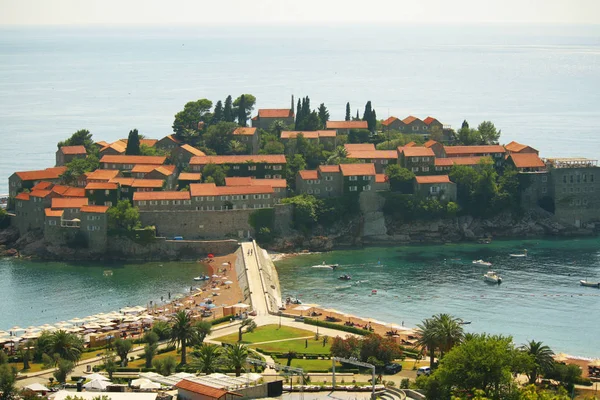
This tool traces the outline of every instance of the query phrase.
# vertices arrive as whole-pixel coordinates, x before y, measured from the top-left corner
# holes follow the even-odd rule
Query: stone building
[[[451,158],[459,157],[461,158],[468,157],[491,157],[496,166],[502,166],[505,156],[506,151],[503,146],[497,145],[479,145],[475,146],[444,146],[446,157]]]
[[[59,167],[48,168],[43,170],[23,171],[13,173],[9,178],[9,197],[13,198],[20,192],[25,189],[30,189],[38,183],[44,181],[54,183],[58,183],[60,180],[60,175],[64,173],[67,169],[64,165]]]
[[[359,150],[357,151],[351,150],[347,152],[347,158],[352,159],[359,160],[361,163],[374,164],[377,173],[384,173],[386,168],[390,164],[397,164],[398,160],[398,150]]]
[[[444,145],[434,140],[429,140],[423,144],[424,147],[431,148],[434,153],[436,158],[445,158],[446,156]]]
[[[96,205],[109,206],[116,205],[119,199],[120,192],[118,184],[114,182],[91,182],[86,185],[85,190],[86,196],[88,199],[88,204],[92,205]]]
[[[363,121],[358,120],[356,121],[326,121],[326,130],[335,130],[337,133],[337,135],[349,135],[350,130],[368,130],[368,121]]]
[[[260,147],[260,136],[258,132],[258,128],[254,127],[238,127],[233,131],[234,139],[239,141],[247,147],[249,154],[258,154]]]
[[[374,164],[341,164],[339,165],[342,177],[342,194],[357,194],[368,191],[375,191],[375,183],[376,173]]]
[[[513,141],[504,146],[507,152],[512,154],[513,153],[533,153],[539,155],[539,151],[527,145],[522,144],[515,141]]]
[[[319,130],[317,131],[282,131],[280,137],[280,138],[286,149],[286,154],[296,154],[296,140],[299,134],[310,143],[323,145],[324,150],[330,151],[334,150],[337,145],[337,140],[336,131],[328,130]]]
[[[63,166],[77,158],[87,158],[87,152],[84,146],[80,145],[81,146],[63,146],[58,149],[56,153],[56,166]]]
[[[448,175],[430,175],[426,176],[416,176],[414,183],[414,193],[419,196],[430,198],[434,197],[439,199],[441,201],[451,201],[455,202],[457,198],[457,188],[455,183],[451,182]]]
[[[403,146],[398,148],[399,156],[399,163],[401,166],[410,170],[416,175],[427,174],[434,170],[435,160],[435,154],[431,148],[414,146],[414,147]]]
[[[505,165],[512,166],[520,172],[531,172],[542,171],[546,169],[546,165],[540,158],[536,153],[512,153],[508,155]]]
[[[136,165],[160,165],[164,164],[166,160],[165,156],[137,156],[123,155],[105,155],[100,160],[100,165],[102,169],[110,169],[130,172]]]
[[[227,176],[240,176],[238,177],[252,176],[256,178],[285,178],[286,163],[286,159],[284,155],[228,155],[224,156],[215,156],[193,157],[190,162],[190,167],[193,172],[201,172],[206,165],[211,164],[219,165],[227,168]]]
[[[174,148],[171,152],[171,159],[177,168],[182,169],[186,168],[189,164],[191,158],[195,156],[206,156],[206,154],[200,150],[194,147],[187,144]]]
[[[292,109],[258,109],[258,115],[252,118],[251,122],[253,127],[259,128],[265,130],[269,130],[275,122],[279,121],[286,125],[286,126],[290,126],[294,124],[294,113]]]
[[[169,152],[178,147],[183,143],[178,139],[176,138],[177,137],[173,134],[166,136],[159,140],[157,142],[154,146],[156,149]]]

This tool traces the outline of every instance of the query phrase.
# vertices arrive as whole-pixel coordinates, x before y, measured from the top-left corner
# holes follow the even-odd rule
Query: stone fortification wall
[[[250,291],[248,283],[248,279],[246,271],[246,265],[244,259],[244,255],[241,246],[239,246],[235,253],[236,257],[235,266],[235,270],[238,282],[243,295],[245,304],[251,304],[250,297]]]
[[[238,240],[192,241],[194,240],[168,240],[165,238],[158,238],[150,243],[139,244],[127,238],[109,238],[108,247],[108,254],[113,258],[122,258],[138,260],[182,259],[193,259],[204,258],[208,253],[212,253],[216,255],[221,255],[233,253],[239,246]]]
[[[274,264],[266,250],[260,248],[254,241],[254,252],[257,258],[259,265],[259,269],[268,307],[270,313],[277,313],[282,305],[282,298],[280,285],[277,271]]]

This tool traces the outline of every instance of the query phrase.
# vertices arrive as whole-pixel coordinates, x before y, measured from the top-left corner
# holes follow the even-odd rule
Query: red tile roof
[[[321,173],[335,173],[340,172],[340,168],[339,165],[320,165],[318,168]]]
[[[70,198],[65,197],[65,198],[52,198],[51,209],[77,208],[81,208],[83,206],[88,205],[88,199],[84,197],[85,198],[79,197]]]
[[[101,163],[122,164],[148,164],[161,165],[165,163],[166,157],[164,156],[158,156],[118,155],[104,155],[100,161]]]
[[[62,217],[64,212],[64,210],[53,210],[50,208],[45,208],[45,216],[48,217]]]
[[[313,180],[318,179],[318,171],[316,170],[303,170],[299,171],[300,178],[304,180]]]
[[[198,383],[183,379],[174,386],[180,389],[185,390],[190,392],[199,394],[212,399],[220,399],[228,394],[242,397],[241,395],[233,392],[229,392],[225,390],[216,388]]]
[[[100,153],[101,153],[109,149],[113,149],[119,153],[125,153],[126,149],[126,143],[120,140],[118,140],[100,149]]]
[[[131,186],[134,188],[162,188],[164,183],[164,181],[160,179],[135,179],[132,184]]]
[[[54,185],[50,190],[53,192],[63,195],[69,188],[68,186],[60,185]],[[63,197],[65,197],[64,195]]]
[[[427,125],[430,125],[431,123],[436,121],[439,122],[437,119],[430,116],[429,116],[422,121]]]
[[[537,152],[539,152],[537,150],[527,145],[522,144],[515,141],[513,141],[508,144],[504,146],[507,150],[514,153],[518,153],[525,149],[529,148]]]
[[[317,139],[321,137],[336,137],[336,131],[319,130],[317,131],[282,131],[280,138],[283,139],[292,139],[297,137],[301,133],[305,139]]]
[[[444,146],[445,151],[447,156],[455,155],[458,156],[462,155],[467,156],[478,154],[504,153],[507,151],[502,146],[498,145],[480,145],[478,146]]]
[[[31,191],[40,190],[52,189],[53,183],[46,181],[43,181],[39,182],[31,188]]]
[[[420,121],[420,119],[416,117],[412,116],[409,116],[402,120],[402,122],[408,125],[415,121]]]
[[[154,169],[157,171],[157,172],[165,176],[167,176],[171,175],[175,173],[176,166],[174,165],[161,165]]]
[[[372,150],[370,151],[350,151],[347,156],[348,158],[361,159],[398,159],[398,152],[395,150]]]
[[[15,199],[19,200],[23,200],[28,201],[30,198],[30,194],[28,193],[21,192],[15,196]]]
[[[427,176],[416,176],[415,178],[417,183],[420,184],[424,184],[445,183],[452,183],[450,180],[448,175],[431,175]]]
[[[53,192],[49,190],[36,190],[29,193],[30,197],[35,197],[44,198],[51,194]]]
[[[136,165],[131,169],[131,173],[149,173],[161,165],[146,164],[148,165],[141,164],[140,165]]]
[[[392,116],[383,121],[382,124],[384,126],[388,126],[393,123],[393,122],[398,120],[398,118],[393,116]]]
[[[341,172],[343,176],[361,176],[376,175],[375,168],[374,164],[370,163],[366,163],[364,164],[340,164]]]
[[[428,141],[424,143],[424,147],[430,148],[431,147],[436,144],[438,144],[438,142],[434,140],[428,140]]]
[[[69,187],[63,194],[64,197],[85,197],[85,189],[83,188]]]
[[[101,148],[103,148],[110,145],[109,144],[109,143],[105,141],[99,141],[94,143]]]
[[[200,150],[194,147],[187,144],[183,144],[185,145],[180,146],[181,149],[186,151],[194,156],[205,156],[206,154]]]
[[[258,112],[258,117],[261,118],[286,118],[293,117],[294,115],[293,111],[290,109],[259,109]]]
[[[89,206],[85,206],[81,207],[80,211],[82,212],[91,213],[106,213],[109,208],[108,206],[88,205]]]
[[[437,167],[448,166],[452,166],[454,165],[454,161],[452,160],[457,160],[457,158],[435,158],[434,163],[435,166]]]
[[[269,186],[275,188],[285,188],[287,187],[287,183],[286,179],[270,178],[266,178],[264,179],[253,179],[251,184],[254,186]]]
[[[536,153],[513,153],[509,156],[517,168],[545,168],[545,164]]]
[[[190,165],[206,165],[211,163],[216,164],[232,164],[255,163],[278,164],[286,164],[286,157],[282,154],[280,155],[235,155],[213,156],[200,156],[192,157],[190,161]]]
[[[85,187],[85,190],[117,190],[118,188],[118,184],[113,182],[114,183],[108,182],[90,182],[92,183],[88,183]]]
[[[139,142],[140,142],[140,146],[143,145],[149,147],[154,147],[154,145],[159,141],[156,139],[140,139]],[[128,139],[120,139],[120,141],[126,144],[128,143]]]
[[[378,183],[383,183],[387,182],[387,176],[384,174],[376,174],[376,177],[375,182]]]
[[[168,135],[161,139],[162,140],[167,139],[173,142],[178,144],[182,142],[180,140],[176,138],[174,134],[170,134],[172,135]]]
[[[435,157],[435,155],[432,149],[431,148],[423,147],[405,147],[400,151],[402,151],[405,157]]]
[[[361,144],[344,144],[344,147],[347,152],[358,151],[375,151],[376,149],[374,144],[370,143],[363,143]]]
[[[465,165],[477,165],[483,157],[454,157],[452,158],[436,158],[434,164],[437,168],[437,166],[442,166]]]
[[[245,186],[217,186],[213,183],[196,183],[190,185],[190,192],[192,197],[205,196],[235,195],[264,194],[274,193],[273,187],[269,186],[259,186],[255,185]]]
[[[76,146],[62,146],[59,150],[65,155],[72,155],[87,154],[87,152],[84,146],[82,145],[78,145]]]
[[[326,126],[327,129],[368,129],[368,125],[367,121],[327,121]]]
[[[251,136],[255,135],[257,128],[255,127],[238,127],[233,131],[233,135],[250,136]]]
[[[87,179],[88,181],[93,180],[99,180],[108,181],[112,179],[118,177],[116,176],[120,174],[120,170],[98,169],[94,171],[87,175]]]
[[[248,186],[252,184],[252,177],[226,177],[225,180],[225,185],[228,186]]]
[[[134,201],[159,200],[190,200],[190,191],[156,191],[154,192],[135,192],[133,196]]]
[[[412,141],[408,143],[403,146],[404,147],[415,147],[416,145],[417,144],[413,141]]]
[[[187,173],[183,172],[179,174],[178,179],[179,180],[186,180],[190,181],[197,180],[201,180],[201,173]]]
[[[16,175],[23,181],[49,180],[58,179],[60,175],[66,171],[68,167],[54,167],[41,170],[27,171],[23,171],[15,172]]]
[[[120,184],[122,186],[132,186],[132,185],[135,180],[136,179],[132,178],[126,177],[128,178],[122,177],[116,177],[111,179],[108,181]]]

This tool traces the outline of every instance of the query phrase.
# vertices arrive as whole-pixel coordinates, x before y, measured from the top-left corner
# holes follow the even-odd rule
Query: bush
[[[407,389],[409,388],[410,380],[407,378],[405,378],[401,380],[400,385],[400,389]]]
[[[371,333],[371,332],[363,329],[329,322],[317,320],[309,318],[304,318],[304,323],[311,325],[323,327],[338,330],[356,334],[361,335],[367,335]]]
[[[231,316],[222,316],[224,317],[217,318],[213,320],[210,321],[211,325],[215,326],[216,325],[226,322],[228,322],[231,320]]]

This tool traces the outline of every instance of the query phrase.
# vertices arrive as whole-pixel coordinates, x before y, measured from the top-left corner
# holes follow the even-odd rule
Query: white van
[[[417,376],[424,375],[428,376],[431,374],[431,370],[430,367],[420,367],[417,371]]]

